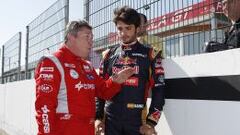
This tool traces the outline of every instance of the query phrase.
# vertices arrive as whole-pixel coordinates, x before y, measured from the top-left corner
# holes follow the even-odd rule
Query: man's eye
[[[128,27],[125,29],[130,30],[131,30],[131,27]]]

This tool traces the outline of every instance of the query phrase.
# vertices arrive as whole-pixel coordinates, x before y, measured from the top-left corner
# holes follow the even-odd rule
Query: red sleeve
[[[121,84],[120,84],[113,82],[111,77],[106,80],[96,74],[96,73],[95,71],[96,83],[96,96],[106,100],[110,99],[119,92],[121,88]]]
[[[50,59],[46,58],[42,60],[41,60],[38,65],[35,71],[36,91],[36,98],[35,105],[36,113],[36,118],[38,126],[38,135],[54,135],[55,130],[54,127],[55,122],[55,118],[57,103],[57,95],[59,90],[60,84],[60,73],[55,65]]]

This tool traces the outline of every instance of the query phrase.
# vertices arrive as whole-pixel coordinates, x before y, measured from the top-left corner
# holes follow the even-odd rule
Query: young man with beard
[[[135,10],[126,6],[117,9],[113,12],[115,16],[113,20],[116,26],[118,35],[120,40],[120,44],[113,48],[109,50],[104,57],[101,63],[100,68],[100,74],[103,78],[108,79],[108,77],[114,74],[128,66],[134,67],[135,71],[133,76],[132,76],[122,84],[121,92],[116,95],[111,99],[106,101],[105,117],[104,114],[105,100],[98,98],[97,101],[97,111],[95,125],[97,135],[104,131],[106,135],[141,135],[139,134],[152,135],[157,133],[154,128],[158,122],[160,118],[164,103],[164,71],[161,62],[161,57],[159,53],[155,53],[151,47],[141,44],[137,39],[137,35],[140,29],[140,18],[139,13]],[[146,119],[146,124],[142,124],[142,111],[146,102],[148,91],[151,86],[152,93],[152,101],[150,107],[149,112]]]

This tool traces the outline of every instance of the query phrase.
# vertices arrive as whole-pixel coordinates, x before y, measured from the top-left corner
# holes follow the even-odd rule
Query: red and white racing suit
[[[68,49],[64,44],[54,55],[50,56],[43,57],[40,61],[35,71],[36,89],[36,97],[35,108],[37,113],[36,117],[38,126],[38,135],[94,135],[95,106],[95,96],[100,97],[105,99],[109,99],[119,92],[121,85],[114,83],[111,78],[106,81],[99,77],[88,61],[76,56],[72,53]]]

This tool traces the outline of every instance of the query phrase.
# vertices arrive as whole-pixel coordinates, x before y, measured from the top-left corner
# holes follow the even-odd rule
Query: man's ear
[[[74,40],[74,36],[71,34],[69,32],[67,36],[68,40],[72,40],[70,41]]]
[[[140,31],[140,27],[137,27],[136,30],[137,35]]]

